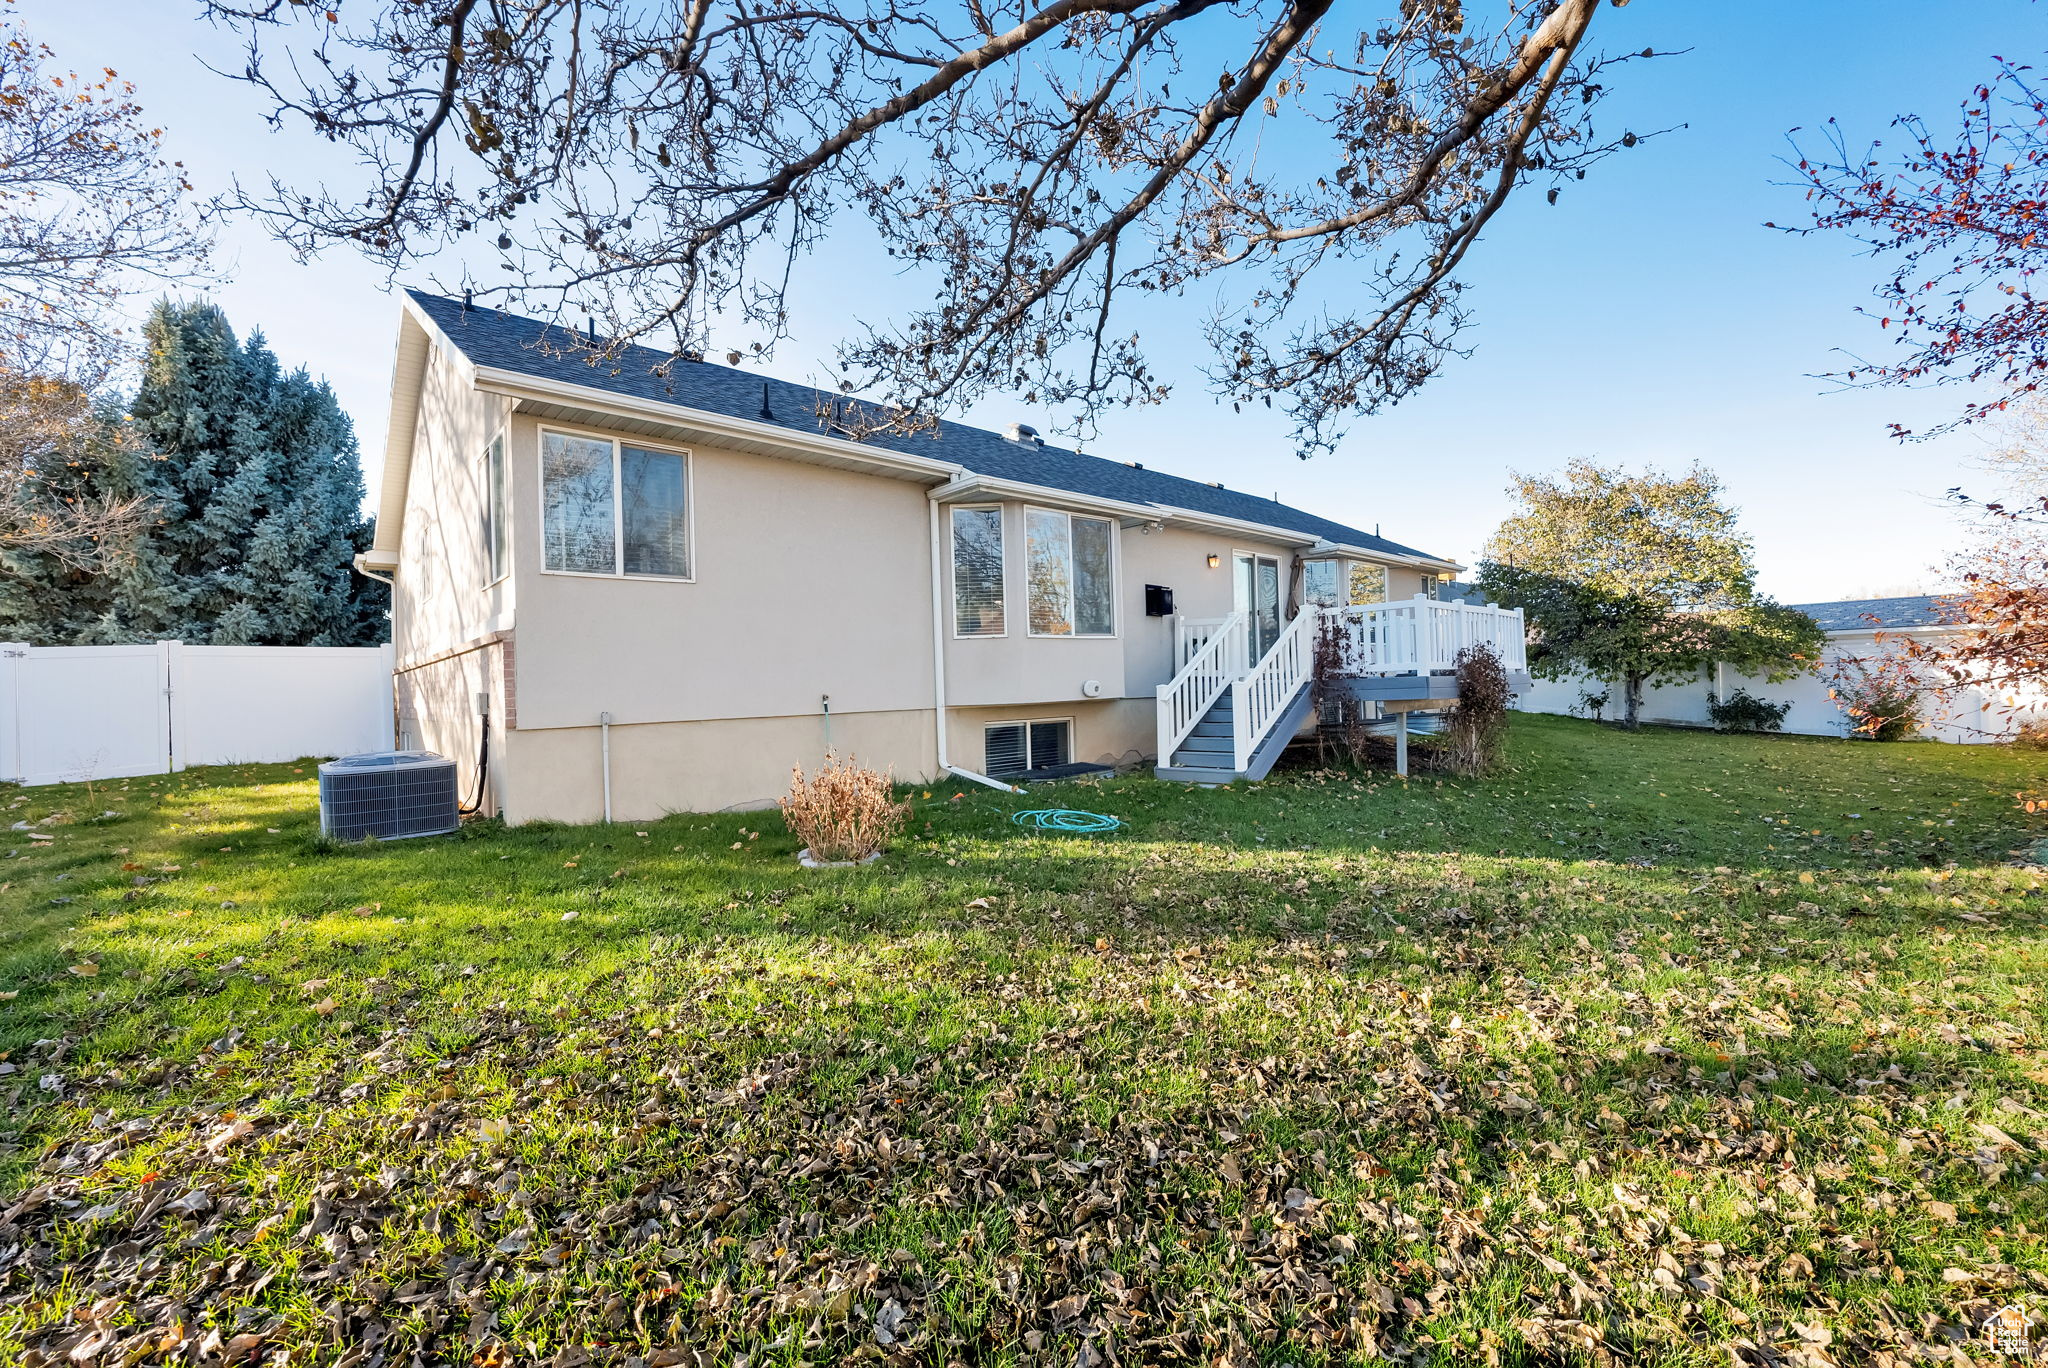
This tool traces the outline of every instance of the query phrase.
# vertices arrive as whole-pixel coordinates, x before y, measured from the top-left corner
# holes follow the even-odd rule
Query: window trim
[[[1329,607],[1342,607],[1348,605],[1349,589],[1349,566],[1354,558],[1331,556],[1303,557],[1302,583],[1303,605],[1313,604]],[[1323,604],[1313,597],[1309,582],[1310,571],[1318,565],[1330,565],[1334,572],[1333,596],[1329,604]]]
[[[514,503],[512,458],[509,425],[503,425],[484,444],[478,463],[483,500],[489,512],[489,524],[483,548],[486,577],[479,590],[486,591],[510,578],[513,550],[511,520]],[[501,447],[504,484],[502,508],[493,505],[491,499],[489,463],[492,446]],[[503,562],[495,576],[490,575],[493,543],[501,532],[505,552]],[[501,528],[497,525],[501,516],[505,525]]]
[[[1010,636],[1008,625],[1012,617],[1008,602],[1011,556],[1008,512],[1004,504],[961,504],[946,505],[948,561],[946,575],[952,610],[952,639],[958,641],[995,640]],[[958,511],[995,511],[998,516],[998,529],[1002,544],[1002,560],[1000,594],[1004,626],[1001,632],[962,633],[959,629],[957,566],[957,531],[952,514]]]
[[[1379,571],[1381,598],[1376,603],[1391,602],[1393,567],[1384,562],[1363,558],[1353,558],[1348,561],[1344,587],[1347,606],[1371,606],[1358,603],[1352,596],[1352,580],[1359,566],[1369,566]]]
[[[603,429],[550,423],[536,426],[535,464],[541,550],[538,562],[540,574],[567,578],[685,584],[697,583],[698,557],[694,448],[635,437],[631,444],[638,449],[680,455],[684,461],[685,531],[688,574],[683,576],[661,575],[625,571],[622,483],[622,449],[627,443],[621,434]],[[614,556],[616,569],[612,572],[549,569],[546,552],[547,502],[545,469],[545,438],[549,434],[610,441],[612,449]]]
[[[985,770],[988,764],[987,731],[996,727],[1021,726],[1025,728],[1025,747],[1026,771],[1034,767],[1030,765],[1030,727],[1040,724],[1063,723],[1067,726],[1068,760],[1061,763],[1074,763],[1077,715],[992,719],[983,722],[983,748],[982,763]],[[989,777],[996,778],[1002,777],[990,773]]]
[[[1023,571],[1025,578],[1024,618],[1027,636],[1032,639],[1052,639],[1090,641],[1118,640],[1121,635],[1122,617],[1118,600],[1122,580],[1120,522],[1114,517],[1041,505],[1023,504],[1021,518],[1023,534]],[[1068,519],[1069,535],[1069,574],[1071,583],[1073,572],[1072,520],[1077,517],[1107,524],[1110,530],[1110,572],[1109,601],[1111,629],[1108,633],[1040,633],[1032,629],[1030,619],[1030,514],[1035,511],[1058,515]]]

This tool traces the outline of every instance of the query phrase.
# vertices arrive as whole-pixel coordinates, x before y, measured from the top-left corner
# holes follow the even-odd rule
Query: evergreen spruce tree
[[[158,503],[158,519],[117,588],[113,619],[130,639],[172,638],[202,644],[362,645],[385,639],[386,586],[356,574],[349,562],[370,542],[370,526],[361,516],[363,484],[353,428],[328,387],[301,370],[286,372],[259,333],[240,344],[220,309],[210,304],[164,302],[154,310],[146,328],[147,362],[130,412],[154,455],[140,470],[140,487]]]

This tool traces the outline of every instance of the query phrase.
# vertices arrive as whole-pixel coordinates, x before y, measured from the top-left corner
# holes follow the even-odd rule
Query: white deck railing
[[[1319,612],[1312,605],[1299,612],[1265,654],[1236,685],[1233,731],[1235,768],[1240,773],[1248,768],[1255,750],[1312,675]]]
[[[1240,611],[1220,620],[1180,620],[1176,627],[1176,674],[1170,682],[1157,688],[1157,738],[1159,763],[1166,764],[1182,742],[1232,682],[1245,672],[1249,658],[1248,616]]]
[[[1165,764],[1224,692],[1235,687],[1233,746],[1236,769],[1243,771],[1279,716],[1313,674],[1319,624],[1327,616],[1341,624],[1343,673],[1354,675],[1426,674],[1455,668],[1458,652],[1472,645],[1490,645],[1508,670],[1527,670],[1523,610],[1469,603],[1436,601],[1420,596],[1411,601],[1329,608],[1303,607],[1261,659],[1252,663],[1249,617],[1241,612],[1217,619],[1175,619],[1174,678],[1158,688],[1157,740],[1160,763]]]
[[[1176,616],[1174,620],[1175,648],[1172,665],[1176,674],[1181,671],[1217,632],[1224,630],[1234,621],[1243,621],[1247,615],[1239,613],[1215,618],[1188,618]]]
[[[1346,673],[1373,674],[1426,673],[1454,668],[1458,653],[1466,647],[1483,644],[1492,648],[1507,670],[1526,670],[1526,631],[1522,609],[1504,609],[1495,605],[1436,601],[1419,595],[1411,601],[1328,609],[1343,623]]]

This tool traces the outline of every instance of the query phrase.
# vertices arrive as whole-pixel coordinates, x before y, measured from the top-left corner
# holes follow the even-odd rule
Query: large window
[[[1026,511],[1029,630],[1036,636],[1105,636],[1114,635],[1113,526],[1109,521],[1032,507]]]
[[[1355,561],[1350,565],[1349,602],[1355,605],[1377,604],[1387,602],[1388,584],[1386,567],[1375,563]]]
[[[1067,719],[1051,720],[994,724],[985,727],[984,773],[990,777],[1014,776],[1028,771],[1070,763],[1070,723]]]
[[[953,561],[953,585],[956,631],[959,636],[1000,636],[1006,634],[1002,510],[998,508],[956,508],[952,510]]]
[[[1340,563],[1334,560],[1312,560],[1305,563],[1304,578],[1304,590],[1307,601],[1324,606],[1336,606],[1343,602],[1340,592]]]
[[[482,514],[481,541],[485,564],[485,585],[491,585],[503,577],[509,569],[509,514],[505,442],[502,433],[488,444],[482,464]]]
[[[542,442],[544,569],[555,572],[681,578],[690,576],[688,484],[688,457],[682,453],[636,446],[588,435],[543,431]]]

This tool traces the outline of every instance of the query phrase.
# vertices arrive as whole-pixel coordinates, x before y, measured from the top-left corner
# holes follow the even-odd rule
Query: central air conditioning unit
[[[338,840],[393,839],[446,834],[459,829],[456,763],[428,751],[398,751],[351,755],[321,764],[318,771],[322,835]]]

